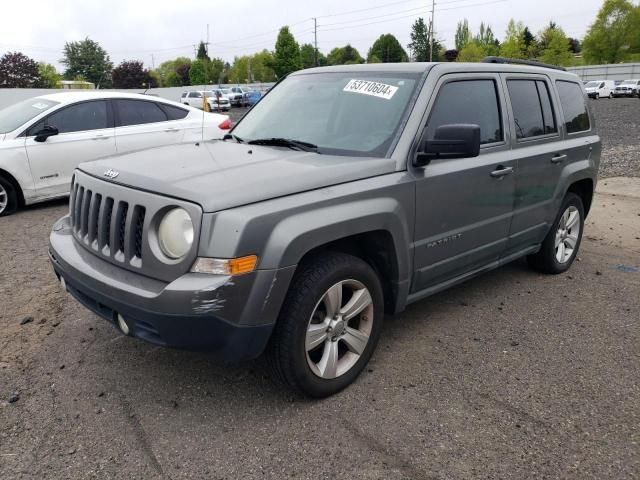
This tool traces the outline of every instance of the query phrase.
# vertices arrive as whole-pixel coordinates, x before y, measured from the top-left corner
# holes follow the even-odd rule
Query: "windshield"
[[[596,87],[598,86],[600,82],[594,81],[589,81],[585,86],[585,88],[591,88]]]
[[[7,133],[15,130],[40,114],[50,109],[60,102],[57,102],[40,98],[32,98],[15,104],[0,110],[0,133]]]
[[[282,138],[304,142],[318,146],[317,152],[329,154],[385,157],[403,120],[408,113],[412,97],[421,74],[413,73],[352,72],[348,73],[328,73],[295,75],[286,79],[261,100],[235,127],[233,134],[245,141],[274,138]]]
[[[633,80],[624,80],[621,85],[634,85],[635,83],[635,81]]]
[[[228,89],[222,89],[221,91],[223,92],[221,93],[228,94],[230,93],[230,90]]]

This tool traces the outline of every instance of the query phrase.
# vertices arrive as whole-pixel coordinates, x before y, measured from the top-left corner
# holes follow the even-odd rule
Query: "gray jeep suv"
[[[577,254],[596,182],[601,148],[579,78],[561,70],[495,60],[490,63],[416,63],[336,66],[299,71],[280,82],[239,122],[225,140],[167,146],[82,164],[76,171],[71,188],[70,212],[52,227],[49,256],[60,282],[77,300],[126,334],[160,345],[211,351],[223,360],[250,360],[263,354],[277,377],[293,388],[315,398],[333,394],[354,381],[371,356],[381,333],[384,314],[400,312],[409,304],[523,256],[539,271],[558,274],[569,268]]]

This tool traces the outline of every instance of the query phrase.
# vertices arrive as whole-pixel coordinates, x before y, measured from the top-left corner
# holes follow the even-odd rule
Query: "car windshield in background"
[[[316,145],[318,153],[345,155],[385,157],[402,121],[408,113],[411,99],[421,74],[406,73],[382,74],[374,72],[299,74],[287,78],[260,101],[237,125],[232,134],[246,142],[273,139],[284,139]]]
[[[40,114],[50,109],[60,102],[57,102],[40,98],[32,98],[10,106],[4,109],[0,110],[0,134],[5,133],[12,132]]]
[[[600,84],[600,82],[594,81],[589,81],[585,86],[585,88],[589,88],[596,87]]]

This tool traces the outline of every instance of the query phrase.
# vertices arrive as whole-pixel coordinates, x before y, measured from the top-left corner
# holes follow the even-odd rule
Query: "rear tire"
[[[371,266],[359,258],[341,253],[328,253],[301,265],[292,282],[266,352],[267,362],[275,378],[294,390],[310,397],[323,398],[339,392],[354,381],[368,362],[375,348],[381,332],[384,312],[382,287],[378,276]]]
[[[0,217],[14,214],[18,207],[18,194],[15,187],[12,182],[0,175]]]
[[[542,244],[539,252],[527,257],[529,264],[535,269],[543,273],[552,274],[561,274],[570,268],[578,253],[584,228],[584,209],[581,197],[569,191],[565,197],[556,219],[553,225]]]

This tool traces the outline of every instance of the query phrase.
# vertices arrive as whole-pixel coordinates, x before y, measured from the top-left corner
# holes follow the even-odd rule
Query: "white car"
[[[137,94],[93,91],[49,94],[29,99],[0,110],[0,216],[11,214],[21,205],[26,205],[68,195],[73,172],[78,164],[107,156],[164,145],[221,138],[231,126],[228,116],[204,112],[161,98]]]
[[[589,97],[594,99],[605,98],[613,98],[616,85],[614,80],[599,80],[597,81],[591,81],[586,84],[585,87],[586,92]]]
[[[229,111],[231,106],[230,99],[219,90],[211,90],[207,91],[197,91],[183,92],[181,98],[181,103],[203,110],[203,97],[206,97],[211,111],[218,110]],[[215,94],[220,91],[219,95]]]
[[[640,79],[629,79],[624,81],[619,85],[615,87],[614,93],[614,97],[629,97],[640,96]]]

